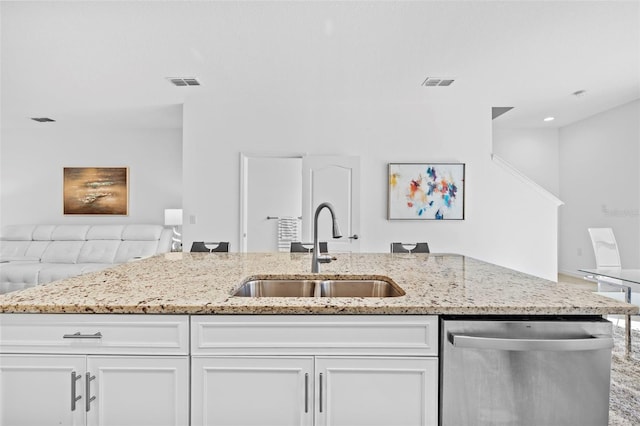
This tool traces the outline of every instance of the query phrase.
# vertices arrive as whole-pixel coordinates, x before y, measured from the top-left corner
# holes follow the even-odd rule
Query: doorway
[[[302,156],[271,156],[242,154],[241,177],[241,252],[271,252],[279,250],[278,237],[278,223],[281,218],[291,219],[293,224],[299,228],[302,217]]]
[[[240,252],[270,252],[283,250],[278,238],[278,218],[299,219],[300,242],[309,243],[313,241],[313,221],[316,207],[323,202],[329,202],[333,204],[343,237],[339,239],[332,239],[330,235],[330,214],[324,210],[319,217],[319,240],[328,242],[329,252],[359,252],[359,206],[360,164],[359,157],[349,156],[322,156],[241,154],[241,207]]]

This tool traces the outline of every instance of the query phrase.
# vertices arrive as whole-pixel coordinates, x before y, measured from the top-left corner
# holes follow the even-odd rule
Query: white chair
[[[596,260],[596,268],[620,269],[622,266],[615,236],[611,228],[588,228]],[[607,277],[598,276],[591,278],[598,283],[597,293],[612,298],[623,301],[626,301],[626,290],[629,286],[619,280]],[[631,303],[640,305],[640,294],[631,293]]]
[[[588,228],[596,260],[596,268],[619,269],[622,267],[617,244],[612,228]],[[640,294],[632,291],[631,287],[620,280],[602,276],[586,277],[587,278],[597,282],[598,289],[596,293],[604,296],[622,301],[626,301],[636,305],[640,306]],[[628,314],[625,318],[625,344],[627,356],[631,353],[631,318]]]

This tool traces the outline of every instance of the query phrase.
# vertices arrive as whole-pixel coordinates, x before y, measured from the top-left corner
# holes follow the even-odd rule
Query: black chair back
[[[291,242],[290,252],[295,253],[313,253],[313,247],[308,248],[300,242]],[[327,242],[319,242],[319,248],[321,253],[328,253],[328,246]],[[311,245],[310,243],[305,245]]]
[[[190,251],[193,252],[229,252],[229,242],[209,242],[197,241],[193,243]],[[216,248],[210,248],[205,245],[208,244],[212,245],[216,243]]]
[[[414,243],[410,243],[412,244],[407,243],[393,242],[391,245],[391,253],[430,253],[428,243],[424,242]],[[411,248],[410,247],[415,245],[415,247]]]

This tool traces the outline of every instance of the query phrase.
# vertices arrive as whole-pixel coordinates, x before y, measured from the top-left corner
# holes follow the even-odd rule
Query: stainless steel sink
[[[247,297],[395,297],[405,295],[404,291],[391,280],[379,279],[343,278],[317,280],[290,278],[292,279],[250,279],[246,281],[234,292],[232,296]]]
[[[250,280],[242,284],[238,290],[232,295],[243,297],[313,297],[317,281],[313,280],[299,280],[260,279],[256,280]]]
[[[405,294],[403,290],[387,281],[377,280],[328,280],[319,282],[321,297],[394,297],[401,296]]]

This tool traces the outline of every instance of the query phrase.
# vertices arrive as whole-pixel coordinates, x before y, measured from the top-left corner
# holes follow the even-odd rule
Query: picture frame
[[[128,215],[129,193],[129,167],[63,167],[63,209],[64,215]]]
[[[465,163],[388,163],[388,191],[387,220],[464,220],[465,214]]]

